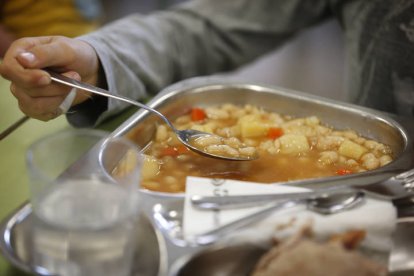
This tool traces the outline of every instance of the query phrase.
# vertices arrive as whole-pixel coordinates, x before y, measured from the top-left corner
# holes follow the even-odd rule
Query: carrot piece
[[[180,145],[176,147],[170,146],[169,146],[165,148],[161,151],[161,155],[164,156],[176,156],[187,153],[189,150],[184,145]]]
[[[351,170],[347,169],[340,169],[336,171],[336,174],[339,175],[343,175],[352,174],[353,172]]]
[[[189,150],[186,146],[182,145],[179,146],[175,149],[177,149],[177,153],[180,154],[185,154],[189,152]]]
[[[204,110],[203,109],[194,107],[191,111],[191,120],[194,121],[200,121],[205,119],[206,118],[206,114]]]
[[[161,153],[162,156],[177,156],[178,154],[178,152],[176,148],[171,146],[164,148]]]
[[[267,137],[271,139],[274,139],[278,138],[284,134],[282,128],[274,127],[270,127],[267,134]]]

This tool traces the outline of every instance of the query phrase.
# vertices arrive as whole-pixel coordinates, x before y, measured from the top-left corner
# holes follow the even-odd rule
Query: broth
[[[155,137],[145,152],[145,160],[142,171],[142,180],[141,187],[155,191],[175,193],[185,191],[186,176],[194,176],[231,179],[264,183],[284,182],[294,180],[333,176],[365,171],[378,168],[392,161],[392,153],[389,147],[379,142],[368,138],[362,137],[352,130],[336,130],[321,123],[320,119],[314,116],[303,118],[296,118],[266,111],[252,105],[238,106],[229,104],[204,108],[193,108],[189,114],[182,115],[173,122],[178,129],[186,129],[190,128],[215,134],[226,138],[229,147],[235,148],[254,147],[259,155],[258,159],[251,161],[228,161],[210,158],[199,155],[189,150],[177,140],[174,133],[164,124],[158,125]]]

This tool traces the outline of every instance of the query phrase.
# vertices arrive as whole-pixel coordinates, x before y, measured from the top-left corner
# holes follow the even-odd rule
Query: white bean
[[[240,154],[246,156],[252,156],[256,155],[257,151],[255,147],[244,147],[239,149]]]
[[[314,116],[309,117],[305,118],[305,123],[310,126],[314,126],[319,125],[320,121],[318,117]]]
[[[345,161],[345,163],[347,166],[356,167],[359,165],[357,161],[353,159],[349,159]]]
[[[362,137],[358,137],[358,138],[353,139],[354,142],[359,144],[362,145],[363,145],[366,140],[366,139]]]
[[[392,161],[392,159],[390,155],[384,155],[380,157],[379,162],[380,160],[380,165],[383,166],[384,166]]]
[[[334,163],[338,160],[339,156],[337,152],[333,151],[323,151],[325,152],[321,152],[320,155],[319,160],[325,164],[330,164]]]
[[[210,107],[206,109],[206,113],[208,118],[213,119],[226,119],[230,118],[230,114],[225,110],[213,107]]]
[[[223,154],[227,154],[231,156],[238,156],[239,154],[239,152],[235,149],[234,149],[227,145],[211,145],[207,147],[206,146],[206,151],[210,153],[219,155]]]
[[[230,137],[232,138],[224,139],[224,143],[229,146],[234,148],[238,148],[243,145],[242,144],[241,142],[238,138],[234,137]]]
[[[176,119],[175,122],[177,124],[186,124],[190,122],[191,122],[191,120],[190,116],[186,115],[185,116],[181,116]]]
[[[347,130],[349,131],[345,131],[342,133],[344,137],[345,137],[349,139],[354,139],[358,138],[358,135],[354,132],[356,131]]]
[[[344,140],[344,138],[339,136],[323,136],[318,138],[317,148],[320,150],[332,150],[338,148],[340,145]]]
[[[380,165],[380,161],[375,156],[373,153],[366,153],[361,157],[362,165],[368,170],[370,170],[378,168]]]
[[[222,138],[218,137],[219,136],[215,136],[211,135],[213,136],[202,136],[194,140],[194,142],[197,146],[204,147],[211,145],[219,144],[222,142]]]
[[[379,143],[375,141],[371,140],[367,140],[364,142],[364,146],[369,149],[371,150],[375,150],[377,147]]]

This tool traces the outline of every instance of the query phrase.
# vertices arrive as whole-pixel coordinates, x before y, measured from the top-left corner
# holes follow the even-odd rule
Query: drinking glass
[[[134,240],[139,214],[139,184],[141,161],[138,147],[127,139],[110,137],[108,133],[96,130],[86,130],[82,129],[59,132],[41,139],[30,146],[27,152],[27,162],[33,214],[32,241],[32,263],[34,271],[46,275],[79,276],[130,275],[134,250]]]

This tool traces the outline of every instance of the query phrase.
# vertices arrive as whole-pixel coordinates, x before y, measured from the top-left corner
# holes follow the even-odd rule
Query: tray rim
[[[226,86],[226,88],[250,88],[260,92],[275,93],[283,96],[289,98],[313,102],[325,106],[330,106],[354,113],[361,112],[363,113],[362,117],[374,118],[391,126],[398,131],[404,142],[402,153],[396,160],[385,166],[375,170],[349,175],[300,180],[287,182],[282,184],[296,186],[304,186],[310,188],[318,188],[323,187],[329,183],[334,183],[339,186],[357,185],[354,180],[362,181],[361,185],[369,184],[383,180],[405,171],[414,166],[414,158],[408,156],[414,154],[414,133],[410,133],[407,128],[400,123],[397,116],[367,107],[315,95],[274,85],[270,85],[258,82],[247,82],[237,79],[219,76],[208,76],[206,77],[195,77],[181,81],[167,87],[149,101],[147,105],[156,109],[167,101],[183,93],[189,93],[189,91],[195,91],[197,93],[214,88]],[[141,120],[151,112],[141,109],[133,114],[110,134],[116,137],[124,135],[130,131]],[[180,198],[184,197],[184,193],[175,193],[157,192],[141,189],[145,193],[167,198]]]
[[[194,250],[187,254],[182,255],[173,261],[169,269],[168,274],[170,276],[177,276],[181,269],[194,257],[196,257],[201,254],[205,251],[213,251],[217,249],[222,249],[228,246],[237,245],[235,246],[253,245],[247,242],[246,244],[241,243],[239,244],[215,243],[208,245],[201,245],[197,247],[197,250]],[[409,215],[402,216],[398,216],[396,221],[397,223],[395,231],[397,230],[398,225],[404,226],[408,224],[414,226],[414,209],[412,209]],[[388,272],[391,273],[390,276],[394,275],[396,276],[401,275],[398,273],[414,273],[414,266],[412,269],[396,270],[390,270],[392,269],[390,261],[392,252],[395,250],[394,245],[390,251],[389,262],[387,266]],[[175,200],[167,203],[167,206],[164,205],[163,208],[170,211],[176,211],[176,207],[184,204],[183,200]],[[165,239],[169,239],[168,234],[164,232]],[[153,210],[153,216],[157,212]],[[393,240],[397,239],[393,235]],[[398,207],[395,207],[397,210],[398,212]],[[163,232],[162,228],[160,232]],[[175,241],[169,241],[173,243]],[[177,247],[181,247],[179,244]]]
[[[24,201],[24,202],[0,222],[0,252],[4,259],[10,263],[11,265],[20,270],[27,273],[36,273],[36,275],[40,275],[51,276],[51,274],[41,268],[34,267],[23,261],[16,255],[14,250],[11,245],[11,240],[13,229],[19,223],[20,223],[26,219],[31,215],[32,211],[31,203],[28,201]],[[158,245],[159,253],[158,276],[162,276],[165,275],[168,269],[168,255],[166,242],[165,238],[158,227],[156,227],[146,212],[144,212],[140,215],[144,215],[153,229]]]
[[[14,254],[14,250],[10,249],[12,230],[14,226],[21,221],[27,218],[27,217],[31,212],[31,208],[29,202],[25,201],[5,218],[0,224],[0,231],[1,235],[0,244],[0,251],[5,259],[11,263],[14,266],[22,270],[22,271],[30,273],[31,272],[33,273],[32,267],[24,262],[20,262],[18,257]]]
[[[177,255],[172,254],[171,247],[169,250],[167,244],[173,244],[161,229],[153,221],[152,214],[145,214],[154,229],[157,240],[163,244],[159,246],[160,254],[160,258],[158,274],[159,276],[168,275],[175,275],[184,264],[191,259],[191,256],[198,254],[205,249],[222,246],[214,244],[209,246],[199,246],[198,249],[194,248],[188,248],[188,252],[184,252]],[[27,201],[22,204],[4,220],[0,222],[0,232],[1,236],[0,243],[0,251],[6,260],[10,262],[11,265],[27,273],[33,273],[32,267],[28,264],[19,260],[20,259],[13,254],[13,251],[7,250],[11,247],[5,242],[5,237],[10,240],[12,228],[17,224],[23,221],[31,214],[31,204]],[[397,218],[397,224],[410,224],[414,225],[414,210],[410,215]],[[177,198],[170,201],[163,202],[163,205],[173,205],[178,202],[182,202],[182,199]],[[406,272],[414,272],[414,269],[410,270],[401,270],[393,271],[393,273]],[[174,248],[186,249],[175,245]],[[169,257],[175,256],[174,261]],[[42,272],[38,271],[40,276]]]

